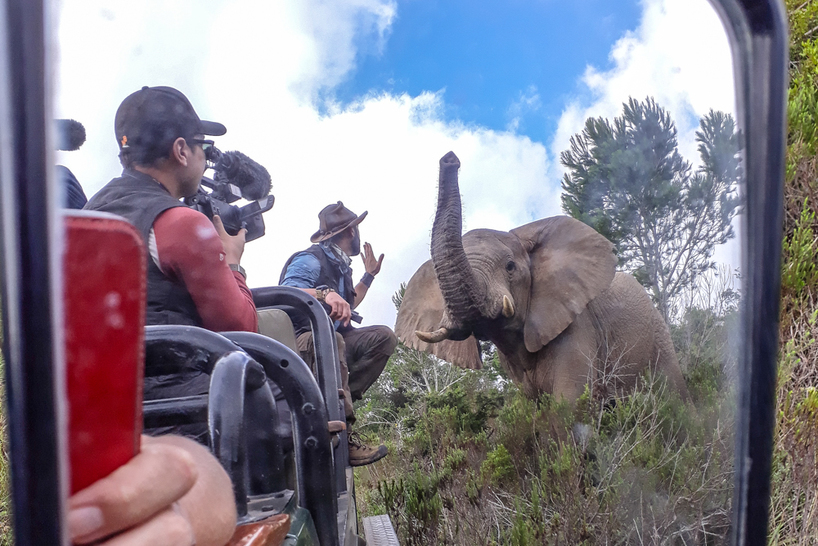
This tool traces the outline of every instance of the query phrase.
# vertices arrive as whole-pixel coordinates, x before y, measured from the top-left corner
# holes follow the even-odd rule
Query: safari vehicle
[[[398,544],[387,517],[367,518],[359,531],[352,470],[348,463],[347,437],[338,395],[339,376],[337,349],[331,321],[319,302],[297,289],[278,287],[253,290],[257,308],[279,306],[277,329],[290,346],[250,332],[215,333],[200,328],[172,326],[145,327],[146,251],[141,237],[125,219],[102,213],[66,210],[55,217],[55,228],[62,233],[51,247],[31,246],[45,270],[26,273],[19,244],[11,242],[3,258],[11,277],[32,279],[47,271],[53,251],[62,289],[45,295],[45,307],[33,323],[16,312],[11,301],[30,290],[12,281],[5,286],[6,362],[22,364],[23,384],[8,385],[10,413],[15,413],[11,444],[23,449],[10,458],[25,464],[13,473],[23,481],[11,486],[18,494],[13,512],[20,517],[14,532],[17,544],[63,544],[63,493],[79,491],[128,461],[137,452],[142,431],[171,426],[205,428],[206,441],[234,484],[238,523],[232,544],[358,545],[366,532],[369,544]],[[200,369],[210,377],[207,395],[142,400],[142,380]],[[42,5],[4,5],[4,55],[28,54],[28,45],[5,33],[26,21],[40,28],[40,48],[44,45]],[[298,354],[288,312],[300,312],[313,326],[317,379]],[[5,194],[3,202],[9,204],[7,220],[31,218],[39,214],[22,204],[29,198]],[[28,94],[35,79],[42,94],[44,61],[41,57],[37,69],[27,61],[24,80],[38,73],[31,82],[19,81]],[[41,183],[38,204],[54,214],[52,189]],[[3,233],[39,233],[51,241],[53,235],[32,226],[7,227]],[[24,407],[48,412],[48,418],[23,424]],[[281,413],[288,422],[280,423],[275,399],[288,403],[292,411]],[[18,321],[34,324],[35,331],[18,331]],[[27,105],[42,113],[45,103],[35,99]],[[9,167],[16,162],[4,153],[2,164]],[[13,339],[32,341],[24,350]],[[42,360],[49,372],[31,363]],[[36,387],[42,377],[51,386]],[[45,132],[40,145],[47,146]]]
[[[66,241],[51,179],[49,56],[45,5],[41,1],[5,0],[0,11],[0,71],[0,205],[2,213],[4,358],[7,372],[11,465],[15,540],[18,545],[66,544],[64,516],[69,481],[67,428],[63,417],[66,405],[63,306],[63,257]],[[244,523],[278,511],[292,515],[291,527],[315,528],[315,534],[284,537],[285,543],[347,544],[356,539],[353,483],[340,453],[335,457],[325,422],[337,416],[338,406],[331,403],[336,378],[326,363],[331,360],[332,342],[317,344],[325,362],[317,383],[308,376],[296,355],[282,345],[234,335],[220,336],[198,331],[170,328],[147,331],[147,357],[172,367],[178,363],[168,356],[200,355],[214,379],[209,397],[147,404],[144,413],[149,426],[181,421],[194,422],[206,416],[214,437],[212,446],[233,478]],[[769,502],[777,332],[787,50],[783,6],[776,0],[714,0],[731,37],[746,169],[744,262],[746,294],[741,344],[733,531],[733,544],[765,544]],[[294,419],[294,490],[277,478],[276,469],[244,452],[252,408],[272,408],[264,377],[293,386],[287,393]],[[260,305],[310,306],[310,301],[285,292],[279,296],[262,289],[256,293]],[[325,316],[312,313],[314,330],[330,329]],[[79,297],[78,302],[93,306],[103,293]],[[284,449],[277,438],[267,438],[269,450]],[[138,320],[138,312],[123,319]],[[134,351],[141,352],[138,336]]]
[[[233,544],[359,544],[352,469],[348,466],[346,431],[336,425],[337,438],[331,441],[327,422],[343,422],[338,400],[337,350],[330,319],[317,300],[294,288],[278,287],[253,290],[258,309],[276,306],[308,317],[314,333],[318,382],[297,352],[291,323],[283,311],[271,317],[279,322],[275,332],[290,345],[251,332],[227,332],[219,334],[198,327],[170,325],[143,327],[146,255],[141,236],[121,217],[89,211],[65,211],[65,248],[63,264],[70,460],[72,493],[83,489],[130,458],[143,426],[147,432],[161,427],[207,425],[207,443],[233,481],[239,524]],[[146,399],[140,420],[138,397],[142,381],[184,374],[203,370],[210,378],[208,395]],[[376,517],[364,520],[369,543],[382,544],[395,536],[388,519]],[[292,426],[281,426],[275,400],[288,402]],[[89,391],[100,390],[89,400]],[[88,297],[99,292],[103,298]]]

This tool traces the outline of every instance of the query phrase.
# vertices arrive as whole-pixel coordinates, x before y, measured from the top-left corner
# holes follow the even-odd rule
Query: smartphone
[[[71,494],[79,491],[111,473],[138,453],[142,426],[142,392],[144,361],[144,340],[146,277],[146,252],[141,234],[123,219],[110,214],[72,211],[64,215],[65,235],[63,274],[65,346],[69,416],[69,449]]]

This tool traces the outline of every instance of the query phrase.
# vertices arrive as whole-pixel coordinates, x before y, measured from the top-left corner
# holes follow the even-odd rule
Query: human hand
[[[142,436],[141,452],[114,472],[69,498],[68,528],[73,544],[87,544],[92,542],[104,546],[140,545],[153,546],[197,544],[201,545],[223,545],[232,534],[237,519],[230,480],[215,458],[203,447],[190,440],[176,436],[152,437]]]
[[[73,544],[86,544],[127,530],[104,544],[118,544],[125,541],[129,544],[193,544],[195,538],[188,517],[175,507],[175,503],[191,489],[197,480],[198,472],[193,459],[186,451],[177,447],[153,443],[151,438],[143,436],[141,452],[111,474],[72,496],[69,501],[68,528]]]
[[[212,222],[221,240],[225,255],[228,264],[239,264],[244,251],[246,232],[247,230],[243,228],[234,236],[227,233],[221,219],[218,215],[214,215]]]
[[[384,257],[382,253],[376,261],[371,245],[367,242],[366,242],[363,249],[362,258],[366,272],[373,276],[377,275],[379,273]]]
[[[348,326],[351,318],[351,308],[348,302],[341,297],[337,292],[330,292],[325,297],[325,303],[331,307],[330,316],[331,319],[340,321],[343,326]]]

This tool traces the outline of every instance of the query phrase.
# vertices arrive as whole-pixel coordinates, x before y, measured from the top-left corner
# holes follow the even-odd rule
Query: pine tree
[[[669,114],[650,97],[643,102],[631,98],[623,107],[623,114],[612,122],[604,118],[588,118],[583,131],[570,139],[570,149],[561,153],[561,162],[568,170],[562,181],[562,203],[564,211],[594,228],[615,244],[622,269],[633,273],[648,290],[666,321],[672,314],[672,302],[703,273],[714,268],[713,248],[735,236],[730,222],[738,210],[737,185],[741,175],[735,124],[730,114],[711,111],[701,120],[696,136],[702,164],[696,171],[679,153],[676,127]]]

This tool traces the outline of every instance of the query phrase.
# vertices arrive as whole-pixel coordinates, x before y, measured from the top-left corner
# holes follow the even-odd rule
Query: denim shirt
[[[302,252],[295,256],[286,271],[284,279],[280,284],[282,286],[289,286],[297,288],[316,288],[321,271],[321,265],[317,258],[308,252]],[[328,244],[320,243],[319,245],[329,259],[342,273],[339,283],[339,293],[343,294],[345,290],[344,281],[344,275],[350,268],[347,264],[338,257],[331,249]],[[338,328],[339,322],[335,320],[335,328]],[[351,304],[354,302],[347,302]]]

